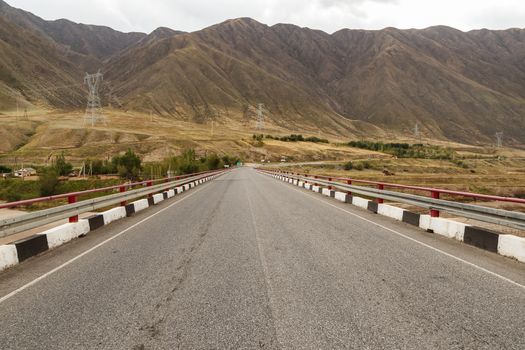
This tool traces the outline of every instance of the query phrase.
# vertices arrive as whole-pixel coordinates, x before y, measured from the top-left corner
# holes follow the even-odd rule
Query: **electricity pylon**
[[[259,103],[258,106],[257,118],[256,127],[257,130],[263,130],[265,126],[264,115],[263,111],[264,105],[261,103]]]
[[[495,137],[496,135],[497,143],[497,147],[500,148],[502,147],[503,143],[503,132],[496,132]]]
[[[90,123],[92,127],[99,121],[105,124],[105,120],[102,114],[101,99],[100,101],[99,90],[100,86],[103,79],[103,74],[99,71],[94,74],[90,74],[86,73],[84,81],[88,88],[88,99],[86,111],[84,118],[84,126],[86,122]]]

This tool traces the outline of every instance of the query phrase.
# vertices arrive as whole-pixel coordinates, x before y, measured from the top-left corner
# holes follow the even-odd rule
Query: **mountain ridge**
[[[81,37],[85,46],[73,47],[56,33],[53,37],[25,24],[25,29],[57,46],[57,56],[66,49],[66,60],[78,69],[67,74],[82,76],[85,69],[100,67],[126,108],[202,123],[212,120],[232,119],[242,123],[251,118],[258,103],[264,103],[268,120],[277,125],[299,128],[331,130],[341,135],[363,136],[370,132],[377,136],[380,129],[385,133],[409,133],[417,122],[423,133],[429,137],[466,142],[491,142],[496,131],[503,131],[510,141],[525,145],[525,135],[522,131],[525,126],[525,29],[516,28],[494,31],[484,29],[465,32],[447,26],[434,26],[423,29],[400,29],[364,30],[342,29],[331,34],[290,24],[267,25],[246,17],[229,20],[189,33],[161,27],[148,34],[138,33],[128,36],[95,27],[100,35],[90,36],[84,33],[86,27],[66,20],[60,22],[74,27],[74,37]],[[0,14],[7,20],[23,27],[25,23],[19,19],[29,15],[8,15],[0,3]],[[122,40],[121,45],[108,52],[104,46]]]

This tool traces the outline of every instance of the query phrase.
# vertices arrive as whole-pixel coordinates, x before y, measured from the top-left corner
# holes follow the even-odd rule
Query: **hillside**
[[[212,122],[252,124],[258,103],[263,103],[268,124],[290,130],[321,131],[346,137],[391,137],[410,134],[417,122],[425,138],[474,143],[494,143],[494,133],[503,130],[507,144],[525,145],[525,29],[512,29],[500,31],[481,30],[464,32],[441,26],[418,30],[401,30],[390,28],[374,31],[344,29],[332,34],[288,24],[269,26],[248,18],[233,19],[192,33],[179,32],[168,28],[160,28],[149,34],[118,32],[106,27],[78,24],[66,20],[46,21],[24,11],[12,8],[0,0],[1,38],[0,59],[11,64],[3,65],[0,91],[8,91],[0,101],[0,110],[12,108],[13,100],[6,97],[45,81],[49,86],[64,85],[72,81],[79,85],[79,91],[59,89],[52,93],[34,93],[27,99],[63,109],[82,106],[82,78],[84,70],[93,71],[101,68],[124,109],[155,114],[176,120],[204,124]],[[23,68],[27,60],[29,66],[42,67],[37,70]],[[18,60],[21,67],[12,64]]]
[[[122,33],[107,27],[79,24],[66,20],[47,21],[28,12],[14,8],[0,0],[0,111],[14,109],[17,98],[21,108],[36,105],[52,108],[84,108],[86,92],[82,82],[86,71],[95,71],[104,66],[103,61],[114,54],[123,50],[145,38],[147,34],[137,33]]]
[[[62,108],[82,105],[85,99],[85,94],[79,84],[81,73],[76,65],[64,57],[62,48],[53,42],[31,31],[5,20],[4,16],[0,16],[0,100],[1,110],[11,109],[15,107],[18,98],[20,107],[31,106],[31,102]],[[68,87],[57,91],[57,86],[65,86]]]
[[[92,56],[99,60],[103,60],[143,39],[147,35],[142,33],[123,33],[104,26],[88,25],[75,23],[66,19],[62,19],[51,21],[45,20],[31,13],[11,7],[6,3],[0,0],[0,16],[6,17],[13,23],[25,28],[36,32],[44,37],[64,46],[69,50],[77,54],[88,56]]]
[[[410,133],[417,121],[426,136],[472,142],[491,142],[496,131],[503,131],[517,143],[525,143],[525,135],[522,131],[525,126],[525,31],[514,29],[503,31],[475,31],[466,33],[445,27],[435,27],[422,30],[400,30],[389,28],[379,31],[343,30],[332,35],[292,25],[281,24],[269,27],[250,19],[243,18],[225,22],[194,33],[154,41],[109,60],[106,70],[109,76],[117,80],[124,96],[133,97],[130,108],[149,109],[198,120],[238,114],[263,102],[275,123],[323,127],[352,134],[370,124],[405,134]]]

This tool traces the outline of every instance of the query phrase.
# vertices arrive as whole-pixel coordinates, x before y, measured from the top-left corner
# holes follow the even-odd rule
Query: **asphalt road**
[[[108,226],[72,243],[30,260],[0,275],[0,298],[53,270],[57,270],[0,303],[0,349],[525,349],[525,265],[457,242],[425,233],[417,229],[283,183],[243,167],[134,217]],[[90,249],[88,253],[75,260],[69,260]]]

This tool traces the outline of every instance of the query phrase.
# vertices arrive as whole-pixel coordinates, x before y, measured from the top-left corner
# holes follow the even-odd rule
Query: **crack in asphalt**
[[[268,307],[272,324],[273,333],[277,343],[277,348],[281,350],[282,345],[279,339],[277,331],[275,313],[273,305],[272,297],[272,293],[273,293],[271,284],[269,280],[269,276],[266,259],[262,248],[259,235],[255,216],[253,208],[253,205],[246,189],[246,183],[244,183],[245,190],[246,196],[248,203],[248,208],[250,212],[252,229],[254,233],[260,262],[262,268],[266,290],[267,307]]]
[[[184,250],[183,256],[181,260],[175,268],[175,273],[171,280],[172,286],[163,300],[155,305],[152,316],[149,318],[153,321],[145,323],[138,329],[144,333],[143,339],[144,343],[140,343],[134,347],[140,349],[145,349],[148,342],[159,339],[162,335],[162,326],[165,322],[167,317],[169,316],[170,306],[174,299],[174,295],[181,289],[183,284],[189,276],[193,260],[205,240],[216,217],[216,215],[224,200],[224,193],[226,193],[231,185],[231,182],[227,182],[227,186],[224,187],[219,196],[219,200],[217,201],[209,215],[206,216],[205,224],[196,238],[190,245],[189,249]]]

